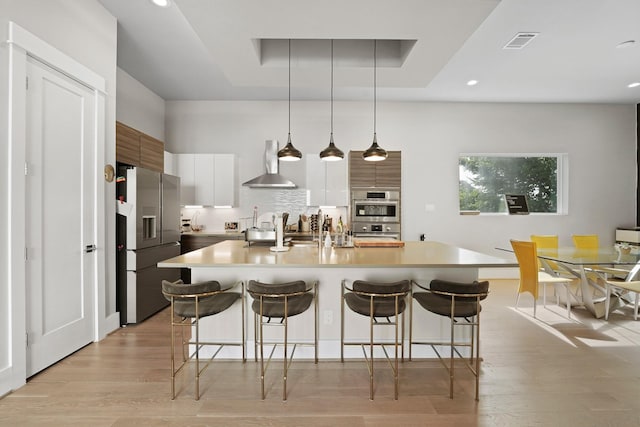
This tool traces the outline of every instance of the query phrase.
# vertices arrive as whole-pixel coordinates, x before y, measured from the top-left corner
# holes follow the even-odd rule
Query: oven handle
[[[397,240],[401,239],[398,233],[384,233],[386,234],[378,233],[380,234],[372,233],[354,233],[353,236],[355,238],[374,238],[387,237],[392,238]]]
[[[359,199],[357,200],[353,200],[353,204],[381,204],[392,205],[390,204],[397,205],[399,202],[399,200],[391,199]]]

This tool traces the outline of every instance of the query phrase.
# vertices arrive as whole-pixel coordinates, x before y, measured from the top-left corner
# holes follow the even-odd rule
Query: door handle
[[[90,253],[97,249],[96,245],[92,244],[91,245],[87,245],[84,250],[85,253]]]

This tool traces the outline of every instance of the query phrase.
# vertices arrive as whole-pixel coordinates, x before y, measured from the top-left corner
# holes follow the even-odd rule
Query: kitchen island
[[[318,281],[320,357],[326,359],[339,359],[341,280],[364,280],[391,281],[410,279],[425,284],[435,278],[464,282],[477,280],[479,268],[514,267],[518,265],[512,261],[437,242],[406,242],[404,247],[356,248],[319,248],[314,245],[293,246],[287,252],[271,252],[268,246],[247,245],[245,241],[229,240],[160,262],[158,266],[162,268],[191,268],[193,282],[216,279],[224,284],[239,281],[259,280],[265,282],[277,282],[295,280]],[[232,310],[201,321],[201,338],[215,337],[219,340],[235,340],[240,334],[232,326],[238,324],[239,308],[235,306]],[[417,305],[414,311],[414,336],[416,340],[438,339],[448,333],[449,324],[447,319],[428,313]],[[313,342],[313,314],[310,310],[290,320],[290,339]],[[353,339],[368,339],[368,319],[347,310],[346,336]],[[252,357],[254,331],[250,297],[247,306],[249,348],[249,356]],[[345,357],[363,357],[359,348],[354,347],[345,349]],[[312,357],[312,350],[305,347],[295,351],[297,357]],[[392,331],[381,330],[376,332],[383,339],[389,338]],[[422,351],[429,352],[425,346],[417,346],[413,352],[420,357]],[[276,330],[271,332],[275,340],[283,331]],[[230,347],[227,357],[238,357]],[[407,310],[406,324],[407,332],[409,319]]]

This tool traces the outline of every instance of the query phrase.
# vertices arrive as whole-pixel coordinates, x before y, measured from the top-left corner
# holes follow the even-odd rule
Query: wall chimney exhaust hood
[[[242,185],[252,188],[297,188],[296,184],[290,180],[282,176],[278,172],[279,168],[278,153],[278,140],[266,140],[264,156],[266,172],[263,174],[243,183]]]

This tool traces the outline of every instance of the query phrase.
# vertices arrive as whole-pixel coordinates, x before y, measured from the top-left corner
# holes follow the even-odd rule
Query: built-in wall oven
[[[351,192],[351,221],[354,237],[388,237],[400,239],[400,193],[399,189],[364,189],[354,188]]]
[[[351,210],[352,222],[400,222],[400,192],[396,190],[352,190],[351,197]]]

